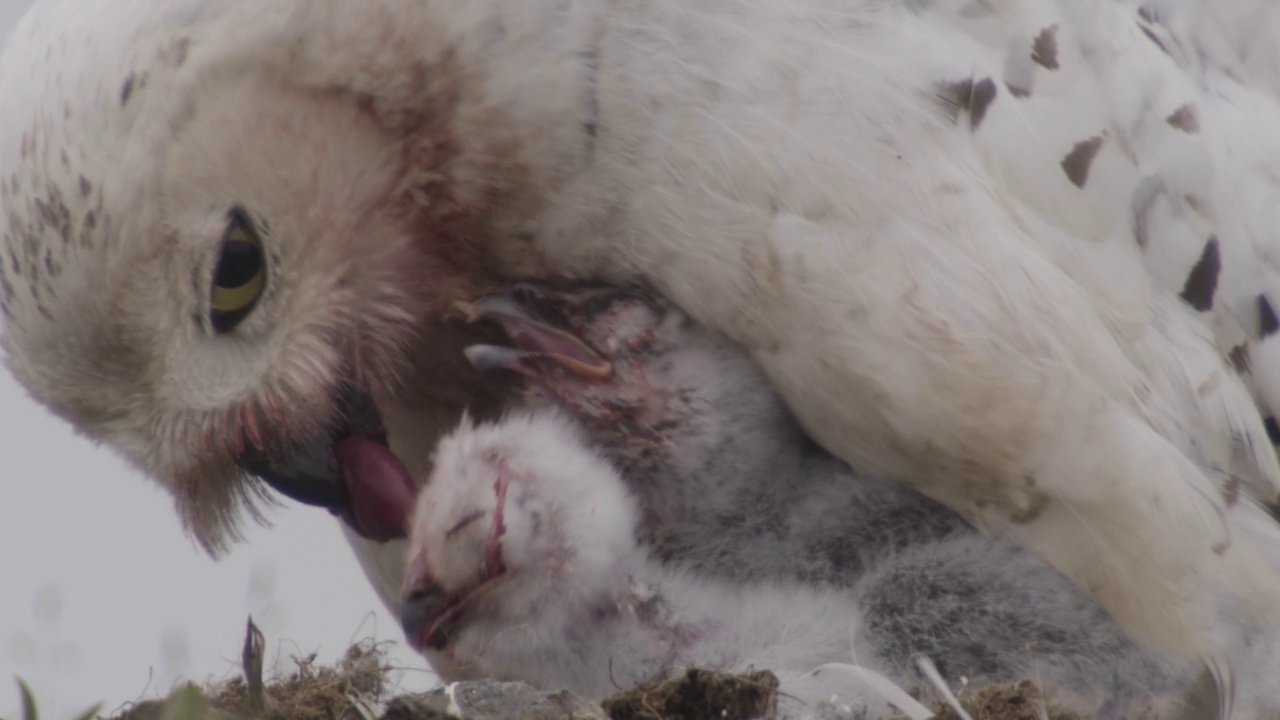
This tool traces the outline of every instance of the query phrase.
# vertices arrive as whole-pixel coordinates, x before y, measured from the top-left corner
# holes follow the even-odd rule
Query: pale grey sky
[[[274,528],[253,530],[247,542],[217,564],[199,551],[182,533],[167,495],[106,451],[94,447],[26,397],[7,372],[0,370],[0,486],[5,490],[0,505],[0,717],[18,718],[18,697],[12,677],[19,674],[31,684],[43,706],[42,718],[61,719],[103,700],[107,711],[126,701],[161,694],[181,678],[199,679],[236,672],[246,615],[251,612],[281,660],[319,650],[322,658],[336,658],[354,638],[372,635],[395,642],[393,661],[407,667],[402,683],[409,688],[433,684],[424,661],[403,646],[398,627],[368,587],[334,521],[322,512],[292,507],[273,513]],[[0,0],[0,38],[6,39],[31,0]]]

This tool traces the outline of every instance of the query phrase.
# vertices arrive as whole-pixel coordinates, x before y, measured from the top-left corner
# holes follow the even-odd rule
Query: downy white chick
[[[537,447],[545,483],[572,474],[560,522],[609,523],[608,514],[620,506],[639,516],[636,541],[594,543],[571,531],[566,542],[611,552],[616,547],[672,570],[668,585],[716,588],[730,596],[763,594],[764,608],[776,599],[779,586],[835,593],[858,608],[855,652],[904,686],[919,686],[916,658],[933,658],[944,680],[978,689],[992,683],[1034,678],[1075,710],[1095,717],[1123,717],[1139,708],[1179,705],[1193,675],[1138,648],[1095,604],[1043,561],[1007,542],[983,536],[949,510],[897,483],[863,475],[811,444],[747,355],[725,339],[698,326],[676,308],[640,291],[589,288],[565,291],[525,284],[480,303],[477,310],[502,324],[515,347],[483,346],[467,349],[472,360],[484,368],[513,370],[533,381],[532,408],[556,407],[577,422],[581,431],[570,431],[556,414],[518,418],[478,429],[464,427],[439,450],[442,460],[426,491],[434,498],[457,495],[460,484],[486,485],[495,457],[521,459]],[[555,629],[593,622],[574,601],[561,602],[548,598],[525,612],[547,614],[528,623],[546,629],[547,659],[522,670],[554,688],[534,665],[572,675],[574,661],[589,662],[605,650],[563,644]],[[447,636],[421,627],[422,596],[407,607],[409,632],[445,670],[457,656]],[[408,566],[431,577],[430,564],[457,551],[438,533],[415,536]],[[567,582],[593,588],[594,574],[612,562],[564,563]],[[415,524],[439,527],[452,515],[423,499]],[[770,610],[781,626],[803,625],[804,602],[790,609],[783,601]],[[799,632],[809,641],[833,630],[819,613]],[[803,673],[785,649],[772,649],[771,668]],[[734,601],[722,600],[716,618],[730,626],[739,609]],[[512,622],[479,608],[474,616],[500,624]],[[713,642],[735,644],[736,628]],[[500,648],[485,652],[518,664]],[[621,643],[611,650],[620,658],[631,652]],[[487,660],[475,660],[482,673],[493,672]],[[586,644],[609,643],[608,637],[591,636]],[[610,487],[594,495],[582,485]],[[504,677],[527,678],[508,667]],[[429,650],[447,649],[447,659]]]
[[[588,447],[574,424],[554,411],[512,414],[496,424],[465,424],[439,444],[434,471],[419,497],[409,540],[402,617],[410,643],[424,652],[447,680],[487,677],[523,681],[548,690],[566,689],[593,700],[694,667],[722,671],[773,670],[782,681],[783,716],[812,715],[820,702],[833,700],[873,719],[892,714],[884,699],[861,681],[826,664],[856,662],[906,688],[927,689],[915,662],[922,653],[932,658],[947,682],[977,690],[991,683],[1034,678],[1056,702],[1100,720],[1127,718],[1141,711],[1171,712],[1181,707],[1192,674],[1162,662],[1120,632],[1100,608],[1039,559],[1007,543],[971,532],[952,541],[923,542],[883,558],[849,587],[789,580],[781,570],[750,582],[731,581],[659,556],[639,538],[641,506],[613,467]]]
[[[788,668],[815,668],[827,662],[849,659],[861,622],[855,606],[846,595],[790,585],[757,587],[751,592],[663,565],[636,541],[635,502],[609,465],[585,449],[569,421],[549,413],[511,415],[497,425],[465,425],[439,443],[435,470],[419,498],[410,536],[403,616],[410,643],[447,663],[450,679],[481,677],[521,680],[546,689],[566,689],[593,700],[686,666],[726,670],[757,668]],[[887,710],[870,692],[865,698],[846,695],[845,702]],[[832,688],[812,683],[821,693],[800,698],[808,703],[825,699]]]

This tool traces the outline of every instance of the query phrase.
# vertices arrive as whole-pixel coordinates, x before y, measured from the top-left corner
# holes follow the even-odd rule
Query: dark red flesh
[[[341,511],[340,516],[361,536],[379,542],[407,538],[410,519],[416,495],[416,488],[407,469],[388,447],[371,438],[359,436],[353,436],[337,443],[333,449],[350,496],[350,504]]]

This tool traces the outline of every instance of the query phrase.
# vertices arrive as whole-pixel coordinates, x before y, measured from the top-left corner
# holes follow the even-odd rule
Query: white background
[[[18,718],[19,702],[13,677],[20,674],[34,688],[45,719],[67,718],[100,701],[108,712],[122,703],[164,693],[180,680],[227,676],[237,671],[246,615],[251,613],[268,638],[268,661],[288,668],[291,656],[319,652],[322,659],[338,657],[354,639],[371,636],[393,641],[393,661],[405,669],[400,684],[417,689],[433,684],[424,661],[402,645],[399,628],[371,591],[334,522],[325,512],[289,506],[273,512],[271,528],[252,528],[245,543],[216,564],[195,547],[181,531],[167,494],[105,450],[93,446],[27,398],[6,371],[0,370],[0,561],[0,718]],[[6,39],[31,0],[0,0],[0,39]]]

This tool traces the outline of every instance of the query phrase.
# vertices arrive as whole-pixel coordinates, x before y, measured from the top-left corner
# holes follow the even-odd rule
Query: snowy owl
[[[444,333],[452,306],[507,278],[560,276],[647,284],[751,353],[815,441],[866,471],[902,477],[983,529],[1030,547],[1093,595],[1132,633],[1177,655],[1203,657],[1226,680],[1222,643],[1209,629],[1224,585],[1256,616],[1280,609],[1274,542],[1229,518],[1276,496],[1280,470],[1262,418],[1280,405],[1274,247],[1280,86],[1277,10],[1257,0],[792,0],[660,0],[638,3],[489,0],[281,0],[42,0],[19,26],[0,63],[0,196],[5,214],[0,282],[8,366],[29,392],[89,436],[114,447],[170,489],[192,533],[213,551],[224,546],[264,479],[292,495],[336,509],[366,538],[396,538],[432,441],[477,391]],[[366,567],[382,580],[398,571],[365,543]]]
[[[645,509],[612,466],[588,447],[582,433],[562,415],[545,409],[478,426],[468,422],[440,442],[435,469],[418,500],[409,541],[402,615],[409,641],[428,655],[447,681],[480,677],[525,681],[548,690],[566,689],[594,700],[692,667],[733,672],[768,668],[779,675],[782,693],[803,706],[779,709],[782,717],[812,716],[801,709],[832,697],[874,718],[893,716],[872,689],[826,664],[856,662],[907,689],[928,688],[916,664],[921,653],[935,660],[943,680],[956,687],[966,678],[970,690],[1034,677],[1055,702],[1090,717],[1116,720],[1179,707],[1188,682],[1188,670],[1163,662],[1124,635],[1097,606],[1042,561],[1007,542],[971,532],[964,537],[922,542],[883,558],[849,587],[772,576],[743,583],[714,577],[662,559],[637,539]],[[768,518],[749,517],[744,521],[758,533],[768,533]],[[828,513],[846,516],[847,506],[828,506]]]

